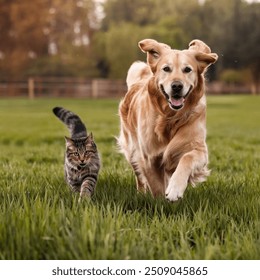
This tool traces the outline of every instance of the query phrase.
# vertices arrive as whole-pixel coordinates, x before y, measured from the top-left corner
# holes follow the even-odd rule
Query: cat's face
[[[66,143],[66,157],[70,164],[77,168],[79,170],[87,166],[96,155],[97,151],[96,145],[95,145],[92,134],[91,134],[87,137],[80,138],[76,139],[72,139],[67,137],[65,137]]]

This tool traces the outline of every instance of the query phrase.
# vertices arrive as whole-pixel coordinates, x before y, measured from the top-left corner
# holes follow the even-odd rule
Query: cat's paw
[[[81,196],[80,196],[78,200],[78,203],[80,203],[84,201],[91,201],[91,196],[85,195]]]

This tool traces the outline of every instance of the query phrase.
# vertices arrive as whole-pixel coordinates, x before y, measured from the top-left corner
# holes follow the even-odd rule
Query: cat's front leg
[[[86,181],[85,180],[82,184],[80,191],[80,196],[78,200],[79,204],[80,203],[82,199],[91,199],[91,197],[93,194],[94,190],[91,189],[94,189],[90,187]]]
[[[96,179],[91,177],[87,177],[83,182],[81,186],[80,193],[80,197],[90,197],[94,194],[94,190],[96,185]]]

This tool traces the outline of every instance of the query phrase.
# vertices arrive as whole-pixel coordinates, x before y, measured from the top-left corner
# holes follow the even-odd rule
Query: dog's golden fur
[[[128,92],[120,103],[119,110],[121,125],[120,135],[118,141],[121,150],[132,167],[135,173],[138,190],[143,191],[150,190],[154,196],[165,195],[168,200],[175,201],[182,197],[189,181],[193,186],[198,182],[204,181],[209,172],[207,168],[208,154],[206,142],[206,102],[204,90],[204,75],[206,68],[217,60],[217,55],[211,52],[210,48],[200,40],[194,40],[189,44],[189,49],[180,51],[171,49],[168,45],[163,44],[151,39],[146,39],[138,43],[141,50],[147,53],[147,64],[143,62],[134,62],[128,71],[127,80]]]

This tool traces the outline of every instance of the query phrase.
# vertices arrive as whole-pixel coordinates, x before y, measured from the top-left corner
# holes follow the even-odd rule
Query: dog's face
[[[166,45],[150,39],[147,39],[138,43],[142,51],[147,52],[147,61],[155,77],[157,85],[161,92],[165,97],[171,109],[175,110],[179,110],[184,107],[185,101],[189,96],[189,95],[197,85],[199,75],[201,75],[209,65],[213,63],[217,60],[217,56],[215,53],[211,53],[210,49],[204,42],[197,40],[193,40],[190,44],[188,50],[181,51],[172,49]]]
[[[165,96],[168,102],[171,109],[176,110],[181,109],[184,105],[185,100],[192,91],[197,84],[197,64],[195,59],[188,53],[184,51],[172,51],[167,54],[161,57],[156,69],[156,79],[158,87]]]

